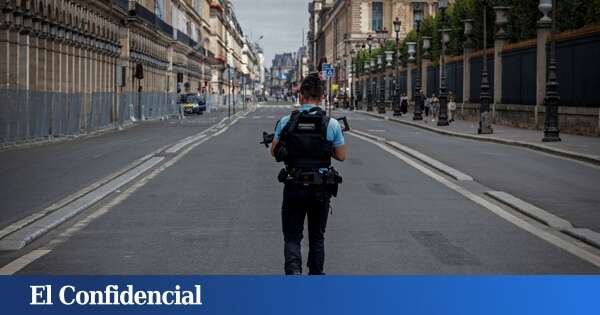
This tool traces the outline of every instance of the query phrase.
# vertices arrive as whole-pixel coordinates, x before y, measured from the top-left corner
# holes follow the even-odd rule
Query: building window
[[[155,3],[155,15],[160,18],[160,19],[165,20],[166,16],[165,11],[165,0],[156,0]]]
[[[372,31],[377,31],[383,29],[383,3],[381,2],[373,2],[372,5]]]
[[[202,1],[205,1],[203,0],[193,0],[193,7],[195,11],[196,11],[198,15],[201,15],[202,13]]]

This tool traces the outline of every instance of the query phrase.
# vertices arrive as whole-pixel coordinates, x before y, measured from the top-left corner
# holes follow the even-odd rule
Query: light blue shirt
[[[345,144],[345,140],[339,122],[331,117],[327,127],[326,140],[331,141],[334,147],[338,147]],[[288,115],[281,118],[278,122],[275,128],[274,138],[279,141],[280,134],[283,128],[289,121],[291,115]],[[309,104],[305,104],[299,109],[302,111],[307,111],[316,105]]]

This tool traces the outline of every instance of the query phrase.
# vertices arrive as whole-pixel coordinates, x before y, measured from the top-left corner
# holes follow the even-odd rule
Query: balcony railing
[[[129,10],[129,1],[127,0],[112,0],[113,6],[114,6],[121,10],[125,12],[128,12]]]
[[[137,17],[141,19],[151,25],[161,32],[170,37],[173,35],[173,30],[172,26],[167,23],[157,16],[154,13],[143,6],[136,2],[134,6],[133,5],[133,10],[130,11],[130,15]],[[112,0],[115,1],[122,1],[120,0]]]
[[[179,30],[177,30],[177,41],[178,41],[191,47],[194,47],[197,43],[193,40],[187,35]]]

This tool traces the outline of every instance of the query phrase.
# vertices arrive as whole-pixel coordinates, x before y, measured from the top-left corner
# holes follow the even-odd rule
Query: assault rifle
[[[269,134],[269,133],[263,131],[263,132],[262,136],[263,140],[260,144],[264,144],[267,149],[272,142],[274,138],[274,133]],[[340,122],[342,129],[343,132],[347,132],[351,130],[348,122],[347,117],[343,116],[345,117],[335,118]]]

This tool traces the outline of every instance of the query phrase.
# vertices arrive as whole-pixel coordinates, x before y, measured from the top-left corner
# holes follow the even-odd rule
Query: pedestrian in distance
[[[403,115],[406,115],[408,111],[408,97],[407,97],[405,92],[402,96],[401,105],[401,111]]]
[[[449,96],[448,108],[449,114],[449,122],[454,122],[454,119],[456,110],[456,106],[455,97],[452,92],[453,91],[450,91]]]
[[[325,257],[324,236],[330,209],[330,198],[337,196],[338,185],[341,181],[341,176],[331,165],[331,158],[344,162],[348,153],[340,124],[336,119],[327,117],[327,113],[319,106],[323,100],[324,92],[323,85],[317,73],[305,77],[300,89],[301,108],[282,118],[277,122],[271,148],[271,153],[277,161],[286,163],[277,179],[284,184],[281,218],[284,241],[285,275],[302,275],[301,243],[303,236],[305,217],[308,217],[308,227],[309,249],[307,265],[310,275],[324,275],[324,261]]]
[[[437,95],[433,94],[430,104],[432,117],[432,122],[434,122],[437,120],[439,111],[439,99],[435,96]]]
[[[425,118],[426,116],[425,122],[427,122],[429,118],[431,107],[432,97],[430,97],[425,99],[424,104]]]

